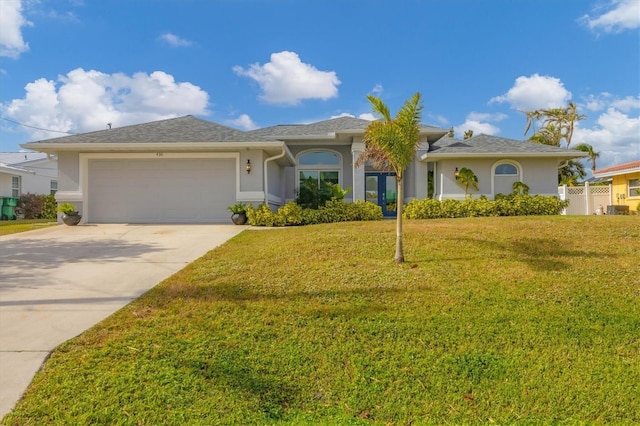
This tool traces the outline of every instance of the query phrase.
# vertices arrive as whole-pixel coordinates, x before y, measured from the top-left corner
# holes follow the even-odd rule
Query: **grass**
[[[18,219],[20,220],[4,221],[0,221],[0,236],[29,231],[31,230],[45,228],[43,227],[54,226],[58,224],[54,220],[46,219]]]
[[[405,265],[393,264],[395,229],[394,222],[352,223],[245,232],[190,265],[92,329],[58,348],[35,378],[25,396],[4,420],[7,425],[74,424],[303,424],[403,425],[410,424],[638,424],[640,420],[640,222],[636,216],[485,218],[405,222]]]

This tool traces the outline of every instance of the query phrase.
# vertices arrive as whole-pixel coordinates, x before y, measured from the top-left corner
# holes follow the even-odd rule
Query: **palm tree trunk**
[[[396,250],[394,258],[396,263],[400,264],[404,263],[402,228],[403,198],[403,188],[404,186],[403,181],[403,177],[399,177],[397,181],[397,193],[396,212],[397,216],[396,225]]]

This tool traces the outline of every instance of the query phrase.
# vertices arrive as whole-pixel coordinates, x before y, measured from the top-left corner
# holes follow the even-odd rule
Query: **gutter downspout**
[[[264,192],[265,194],[264,199],[264,203],[268,206],[268,198],[269,194],[268,189],[268,162],[282,158],[286,155],[285,145],[283,143],[282,148],[282,153],[268,158],[264,160],[263,173],[264,185]]]

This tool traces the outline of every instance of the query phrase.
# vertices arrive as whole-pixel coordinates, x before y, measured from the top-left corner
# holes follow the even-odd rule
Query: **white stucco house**
[[[39,194],[54,194],[57,190],[57,161],[55,157],[42,152],[0,152],[0,196],[5,197],[13,197],[17,198],[26,193]]]
[[[355,167],[354,162],[364,149],[363,136],[368,121],[349,117],[344,117],[303,125],[281,125],[245,132],[190,116],[22,144],[24,148],[56,155],[58,159],[58,190],[56,197],[59,202],[72,202],[82,213],[84,223],[149,223],[230,222],[228,206],[237,202],[266,203],[275,208],[295,199],[301,181],[309,177],[351,188],[346,201],[367,200],[380,204],[387,215],[394,215],[395,178],[389,173],[365,166]],[[427,197],[429,185],[434,189],[436,198],[464,198],[464,190],[455,180],[455,168],[470,167],[479,178],[480,189],[476,194],[492,198],[498,193],[510,193],[513,180],[521,180],[531,187],[531,194],[557,195],[557,167],[560,162],[587,154],[554,147],[484,135],[462,141],[446,137],[448,130],[422,125],[422,146],[406,175],[406,200]]]

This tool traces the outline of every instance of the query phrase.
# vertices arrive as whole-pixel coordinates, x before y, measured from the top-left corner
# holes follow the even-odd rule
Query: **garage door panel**
[[[226,208],[235,202],[235,159],[146,159],[144,160],[90,160],[89,165],[89,218],[90,222],[135,223],[185,223],[228,222],[230,214]]]

